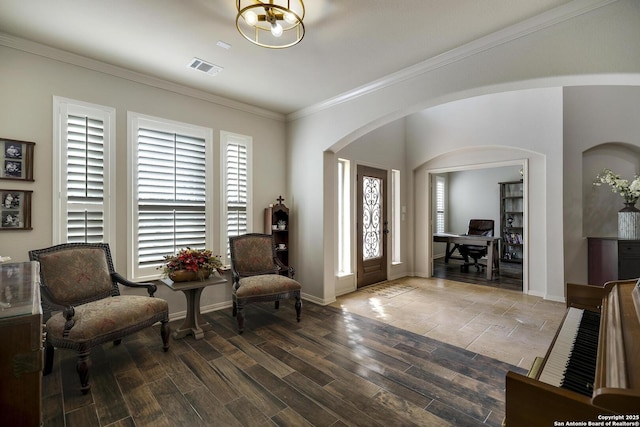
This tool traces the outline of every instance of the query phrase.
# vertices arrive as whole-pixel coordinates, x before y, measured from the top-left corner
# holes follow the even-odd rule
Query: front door
[[[357,193],[356,197],[357,211],[357,288],[387,280],[387,239],[388,227],[385,204],[386,195],[387,171],[359,165],[357,171]]]

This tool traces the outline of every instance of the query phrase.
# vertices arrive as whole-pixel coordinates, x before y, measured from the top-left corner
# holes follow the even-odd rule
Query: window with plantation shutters
[[[101,242],[110,242],[113,229],[111,223],[115,218],[110,209],[109,191],[111,179],[109,164],[112,143],[111,139],[114,134],[114,121],[115,111],[111,108],[55,97],[54,102],[55,119],[54,128],[54,194],[58,195],[54,201],[54,243]]]
[[[223,208],[222,232],[223,251],[226,255],[225,265],[230,263],[230,256],[227,237],[241,235],[250,232],[250,175],[251,170],[250,163],[251,138],[246,136],[231,133],[222,131],[221,136],[221,142],[223,165]]]
[[[440,176],[436,176],[436,213],[435,232],[440,233],[445,232],[445,181],[444,177]]]
[[[135,203],[133,219],[134,255],[133,275],[137,278],[149,277],[158,274],[157,267],[161,266],[166,255],[172,255],[184,248],[202,249],[211,247],[211,242],[208,236],[210,214],[207,205],[209,190],[207,169],[211,169],[207,146],[211,144],[210,131],[198,127],[135,116],[130,131],[134,143],[133,156],[135,160],[135,171],[134,196]]]

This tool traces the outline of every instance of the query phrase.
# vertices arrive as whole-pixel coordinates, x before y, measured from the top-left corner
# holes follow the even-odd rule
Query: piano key
[[[560,387],[566,366],[578,329],[579,323],[582,317],[584,310],[570,307],[558,334],[540,375],[539,380],[553,386]]]
[[[600,317],[598,313],[570,307],[540,375],[539,380],[557,387],[567,388],[575,392],[588,395],[592,395],[592,385],[595,375]]]

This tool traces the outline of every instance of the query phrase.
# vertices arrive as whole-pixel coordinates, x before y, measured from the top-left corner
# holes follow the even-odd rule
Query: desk
[[[433,242],[442,242],[446,243],[445,263],[452,258],[451,255],[455,247],[450,249],[451,244],[460,244],[480,246],[487,246],[487,260],[486,275],[488,280],[492,280],[494,272],[499,273],[499,251],[498,249],[500,237],[494,236],[470,235],[464,235],[448,233],[433,233]]]
[[[200,300],[202,292],[206,286],[227,283],[227,280],[217,275],[215,275],[203,281],[174,282],[169,279],[163,279],[162,282],[174,291],[182,291],[185,295],[187,303],[187,311],[185,319],[181,327],[173,332],[173,339],[179,339],[191,334],[196,339],[203,339],[205,331],[210,330],[211,326],[202,317],[200,311]]]

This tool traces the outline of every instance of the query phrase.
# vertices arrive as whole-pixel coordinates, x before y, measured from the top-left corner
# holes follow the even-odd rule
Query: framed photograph
[[[33,164],[34,150],[35,142],[30,142],[0,138],[0,179],[33,181]]]
[[[32,191],[10,190],[6,190],[0,189],[0,231],[11,230],[31,230],[31,201]]]

